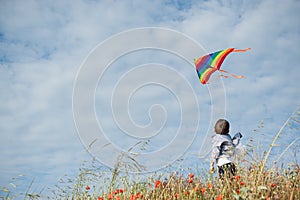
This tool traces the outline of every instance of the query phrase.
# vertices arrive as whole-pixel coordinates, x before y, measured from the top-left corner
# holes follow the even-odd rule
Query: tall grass
[[[98,166],[96,161],[88,162],[83,162],[78,174],[74,179],[66,178],[63,180],[52,189],[52,194],[47,196],[30,194],[30,186],[25,194],[24,199],[61,199],[84,200],[88,199],[95,200],[179,200],[183,199],[198,200],[256,200],[295,200],[300,199],[300,170],[297,161],[297,151],[295,151],[295,162],[291,164],[280,164],[278,161],[299,138],[299,136],[287,146],[275,159],[273,165],[267,165],[267,162],[278,139],[286,126],[290,124],[293,119],[297,124],[300,115],[298,107],[283,125],[275,136],[268,150],[261,154],[257,153],[257,149],[253,145],[247,152],[248,156],[241,158],[238,168],[236,177],[220,179],[217,174],[212,174],[206,169],[185,169],[175,170],[171,168],[152,174],[132,174],[120,170],[126,167],[137,167],[140,171],[143,167],[133,160],[133,164],[124,163],[122,154],[116,162],[114,169],[105,168]],[[14,197],[7,191],[7,195],[0,198],[8,200]]]
[[[268,200],[275,199],[279,200],[284,199],[293,200],[300,199],[300,173],[298,165],[294,165],[275,169],[267,169],[262,171],[263,164],[263,160],[255,162],[251,162],[251,166],[243,162],[238,169],[237,175],[231,179],[219,179],[218,176],[213,175],[208,172],[199,174],[195,174],[190,171],[184,171],[171,173],[167,175],[161,174],[152,175],[139,180],[133,179],[128,175],[120,173],[115,175],[114,179],[109,177],[102,179],[97,175],[91,179],[90,169],[84,171],[77,177],[81,177],[79,182],[75,182],[74,187],[68,192],[65,191],[64,194],[56,194],[53,199],[83,199],[110,200],[108,199],[123,200],[152,199],[162,200],[189,199],[213,199],[235,199],[239,200],[246,199],[264,199]],[[99,174],[104,173],[99,171]]]
[[[196,169],[172,171],[171,168],[169,174],[165,171],[147,176],[145,175],[131,175],[127,173],[122,173],[119,168],[122,163],[122,155],[116,163],[115,168],[108,172],[98,171],[94,169],[85,170],[78,176],[89,176],[92,171],[97,171],[101,175],[97,175],[98,179],[102,175],[102,178],[92,181],[84,181],[80,184],[81,191],[77,189],[75,193],[73,192],[71,196],[66,196],[67,199],[88,199],[107,200],[111,199],[120,200],[154,199],[159,200],[192,199],[206,199],[217,200],[226,199],[249,200],[254,199],[269,200],[282,199],[293,200],[300,199],[300,172],[298,163],[277,165],[278,161],[271,166],[267,166],[267,162],[278,139],[286,126],[290,124],[293,119],[297,123],[299,123],[298,119],[300,115],[298,107],[283,125],[274,137],[268,150],[261,154],[257,153],[258,149],[253,145],[248,151],[248,156],[240,161],[238,168],[238,172],[236,176],[230,179],[221,179],[215,174],[210,174],[207,169],[202,170]],[[297,139],[297,137],[293,142],[284,149],[282,153],[286,152]],[[280,159],[281,154],[275,160]],[[199,173],[194,174],[195,170]]]

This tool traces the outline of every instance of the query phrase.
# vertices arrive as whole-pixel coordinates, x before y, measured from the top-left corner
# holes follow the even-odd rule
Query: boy
[[[235,148],[239,143],[239,139],[243,136],[239,133],[236,134],[232,140],[231,136],[229,135],[229,131],[230,125],[228,121],[224,119],[219,119],[216,123],[214,129],[216,135],[213,136],[212,141],[213,146],[212,147],[212,152],[210,160],[211,161],[210,166],[210,170],[213,174],[214,170],[214,164],[218,165],[218,170],[220,178],[224,178],[224,174],[228,177],[234,177],[236,173],[236,167],[234,163],[235,153]]]

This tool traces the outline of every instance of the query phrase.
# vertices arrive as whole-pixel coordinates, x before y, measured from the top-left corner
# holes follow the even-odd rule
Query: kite
[[[223,50],[206,55],[194,60],[196,68],[197,73],[201,83],[205,84],[209,83],[209,79],[212,74],[217,71],[226,73],[236,78],[242,78],[245,76],[239,76],[232,74],[227,71],[220,69],[221,66],[225,58],[232,52],[245,52],[249,50],[250,50],[250,48],[242,49],[229,48],[224,50]],[[222,77],[226,78],[230,77],[222,74],[215,78]]]

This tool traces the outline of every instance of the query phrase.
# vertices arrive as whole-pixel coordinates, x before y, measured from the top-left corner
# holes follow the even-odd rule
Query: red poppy
[[[210,190],[212,188],[212,184],[210,183],[208,183],[207,186]]]
[[[142,193],[138,192],[134,195],[133,194],[130,196],[130,200],[135,200],[141,198],[141,199],[145,197],[144,196]]]
[[[276,184],[272,182],[271,184],[270,182],[270,187],[272,187],[272,188],[276,186]]]
[[[191,179],[194,178],[194,174],[192,173],[190,174],[189,175],[190,180]]]
[[[240,194],[240,190],[238,188],[236,191],[237,194]]]
[[[143,198],[143,194],[139,192],[138,191],[135,195],[135,197],[136,199],[141,198]]]
[[[118,194],[118,190],[116,190],[111,193],[115,195],[116,194]]]
[[[236,177],[235,175],[235,180],[238,181],[239,181],[240,177],[238,174]]]
[[[162,182],[159,180],[158,179],[155,183],[155,188],[158,188],[162,187]]]
[[[136,196],[135,195],[131,195],[130,198],[130,200],[137,200]]]
[[[180,195],[177,193],[175,193],[174,196],[175,198],[179,198]]]
[[[116,196],[115,199],[116,200],[121,200],[121,197],[120,196]]]
[[[206,190],[203,186],[201,189],[201,193],[204,194]]]
[[[245,182],[241,181],[240,184],[241,186],[245,185]]]
[[[116,189],[111,193],[114,194],[123,193],[125,191],[121,189]]]
[[[98,197],[97,200],[104,200],[104,198],[102,197]]]
[[[113,194],[108,194],[107,197],[107,199],[113,199]]]
[[[217,195],[215,200],[222,200],[222,195],[218,195],[218,197]]]
[[[90,190],[90,188],[88,184],[85,189],[88,190]]]
[[[193,183],[193,179],[188,179],[188,183]]]

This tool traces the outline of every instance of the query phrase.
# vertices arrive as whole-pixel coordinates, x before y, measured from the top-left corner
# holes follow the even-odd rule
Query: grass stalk
[[[297,109],[298,111],[300,107],[299,105],[296,109],[289,117],[281,127],[280,129],[274,138],[271,144],[269,149],[263,159],[262,164],[262,170],[264,169],[268,158],[272,150],[272,149],[275,145],[275,143],[278,139],[282,132],[289,122],[294,115],[297,111]]]

